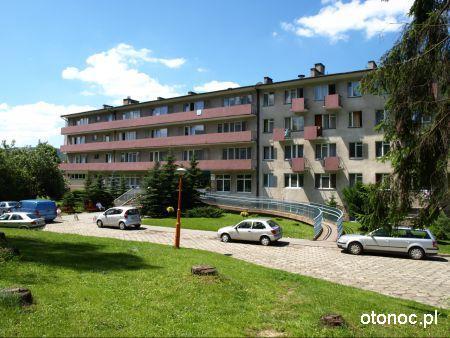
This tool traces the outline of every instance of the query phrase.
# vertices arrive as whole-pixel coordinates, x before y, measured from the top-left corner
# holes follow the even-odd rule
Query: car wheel
[[[231,239],[229,235],[225,233],[221,235],[221,241],[225,243],[229,242]]]
[[[137,229],[137,230],[141,228],[141,226],[142,225],[139,224],[135,225],[135,229]]]
[[[421,248],[418,247],[414,247],[410,249],[408,253],[410,257],[411,258],[415,260],[420,260],[424,258],[425,254],[424,250]]]
[[[101,220],[97,220],[97,222],[96,223],[99,228],[102,228],[103,226],[103,222]]]
[[[354,255],[360,255],[362,253],[363,249],[362,245],[360,243],[354,242],[350,244],[349,244],[348,248],[348,252]]]
[[[267,246],[270,245],[271,242],[269,237],[265,236],[263,236],[260,238],[260,242],[263,246]]]
[[[120,230],[126,230],[126,226],[124,222],[120,222],[119,225]]]
[[[19,229],[29,230],[29,227],[27,226],[19,226]]]

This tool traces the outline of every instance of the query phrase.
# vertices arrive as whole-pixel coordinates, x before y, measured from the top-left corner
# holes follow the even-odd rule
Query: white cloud
[[[207,69],[202,67],[198,67],[196,70],[198,71],[196,72],[204,73],[210,71]]]
[[[281,28],[286,31],[304,37],[323,36],[328,38],[333,42],[348,39],[348,32],[353,31],[363,31],[368,39],[373,38],[376,34],[397,31],[402,27],[401,23],[408,20],[407,14],[414,0],[393,0],[389,1],[373,0],[352,0],[348,2],[328,0],[322,0],[322,4],[326,5],[316,15],[299,17],[291,23],[281,22]]]
[[[61,105],[57,105],[41,101],[36,103],[11,106],[4,103],[0,103],[0,119],[2,122],[0,125],[0,140],[6,140],[9,142],[15,140],[17,146],[36,145],[39,140],[43,142],[49,141],[55,146],[59,147],[62,143],[63,139],[60,133],[60,128],[64,126],[64,122],[60,117],[60,115],[86,111],[94,109],[93,107],[72,105],[67,106]]]
[[[145,48],[141,49],[136,49],[129,45],[123,43],[106,51],[89,56],[86,60],[86,68],[80,69],[73,67],[68,67],[62,71],[62,78],[72,80],[79,80],[89,84],[89,91],[83,91],[82,95],[99,94],[114,98],[114,103],[119,104],[124,97],[128,96],[140,100],[150,100],[155,99],[159,96],[164,97],[171,97],[179,95],[177,91],[178,86],[163,84],[156,79],[138,70],[139,64],[147,62],[150,63],[159,63],[170,68],[177,68],[184,64],[186,60],[182,58],[168,59],[151,57],[151,51]]]
[[[278,32],[274,31],[272,33],[272,37],[277,37],[278,36]]]
[[[225,89],[238,87],[240,86],[238,83],[229,81],[222,81],[224,82],[213,80],[202,85],[194,86],[194,90],[199,92],[203,92],[216,91]]]

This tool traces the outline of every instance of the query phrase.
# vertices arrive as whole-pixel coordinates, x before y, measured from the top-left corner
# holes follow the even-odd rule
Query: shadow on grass
[[[21,262],[31,262],[50,266],[67,268],[79,271],[91,271],[98,272],[128,270],[151,269],[157,269],[162,267],[148,264],[140,257],[124,250],[120,252],[106,252],[101,250],[109,246],[106,245],[85,243],[79,243],[61,240],[57,242],[38,238],[14,237],[9,237],[8,239],[11,246],[18,248],[21,253]]]

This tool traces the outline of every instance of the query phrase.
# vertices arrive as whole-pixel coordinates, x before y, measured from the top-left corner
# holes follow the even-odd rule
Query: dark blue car
[[[53,221],[57,216],[57,207],[55,202],[50,200],[21,200],[20,203],[19,211],[23,212],[32,213],[36,215],[45,219],[45,221]]]

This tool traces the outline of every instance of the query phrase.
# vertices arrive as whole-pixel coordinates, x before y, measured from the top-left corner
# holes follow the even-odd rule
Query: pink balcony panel
[[[70,153],[73,152],[83,152],[105,150],[137,149],[144,148],[155,148],[177,146],[217,144],[238,143],[252,142],[254,139],[252,131],[242,131],[244,132],[222,133],[213,133],[196,135],[155,138],[147,138],[135,140],[125,141],[99,142],[61,146],[61,151]]]
[[[182,112],[156,116],[150,116],[127,120],[120,120],[105,122],[101,122],[84,125],[63,127],[61,130],[62,135],[99,131],[138,127],[167,124],[171,124],[181,122],[192,122],[202,120],[240,116],[252,115],[252,104],[247,104],[245,105],[239,105],[228,107],[221,107],[205,109],[202,110],[200,115],[197,115],[197,111]]]
[[[99,172],[108,171],[145,171],[154,167],[154,162],[118,162],[114,163],[60,163],[60,169],[66,171],[101,171]],[[255,166],[250,158],[249,160],[199,160],[199,168],[203,170],[220,171],[246,171],[253,170]],[[180,161],[176,163],[185,167],[189,167],[189,162],[185,161]]]
[[[303,112],[307,112],[307,108],[306,106],[305,99],[303,98],[294,98],[293,100],[292,98],[291,110],[292,112],[301,113]]]
[[[322,136],[322,128],[318,126],[305,126],[304,129],[304,139],[307,140],[314,140]]]
[[[341,98],[339,94],[332,94],[330,95],[326,95],[325,98],[325,106],[324,104],[325,109],[330,110],[342,109],[341,102]]]
[[[292,159],[291,160],[291,167],[292,171],[297,172],[301,172],[305,171],[305,159],[303,158],[294,158]]]
[[[324,159],[324,170],[327,171],[337,171],[341,169],[340,164],[340,158],[336,156],[334,157],[328,157]]]
[[[273,139],[275,142],[284,141],[285,139],[285,129],[283,128],[274,128],[273,131]]]

